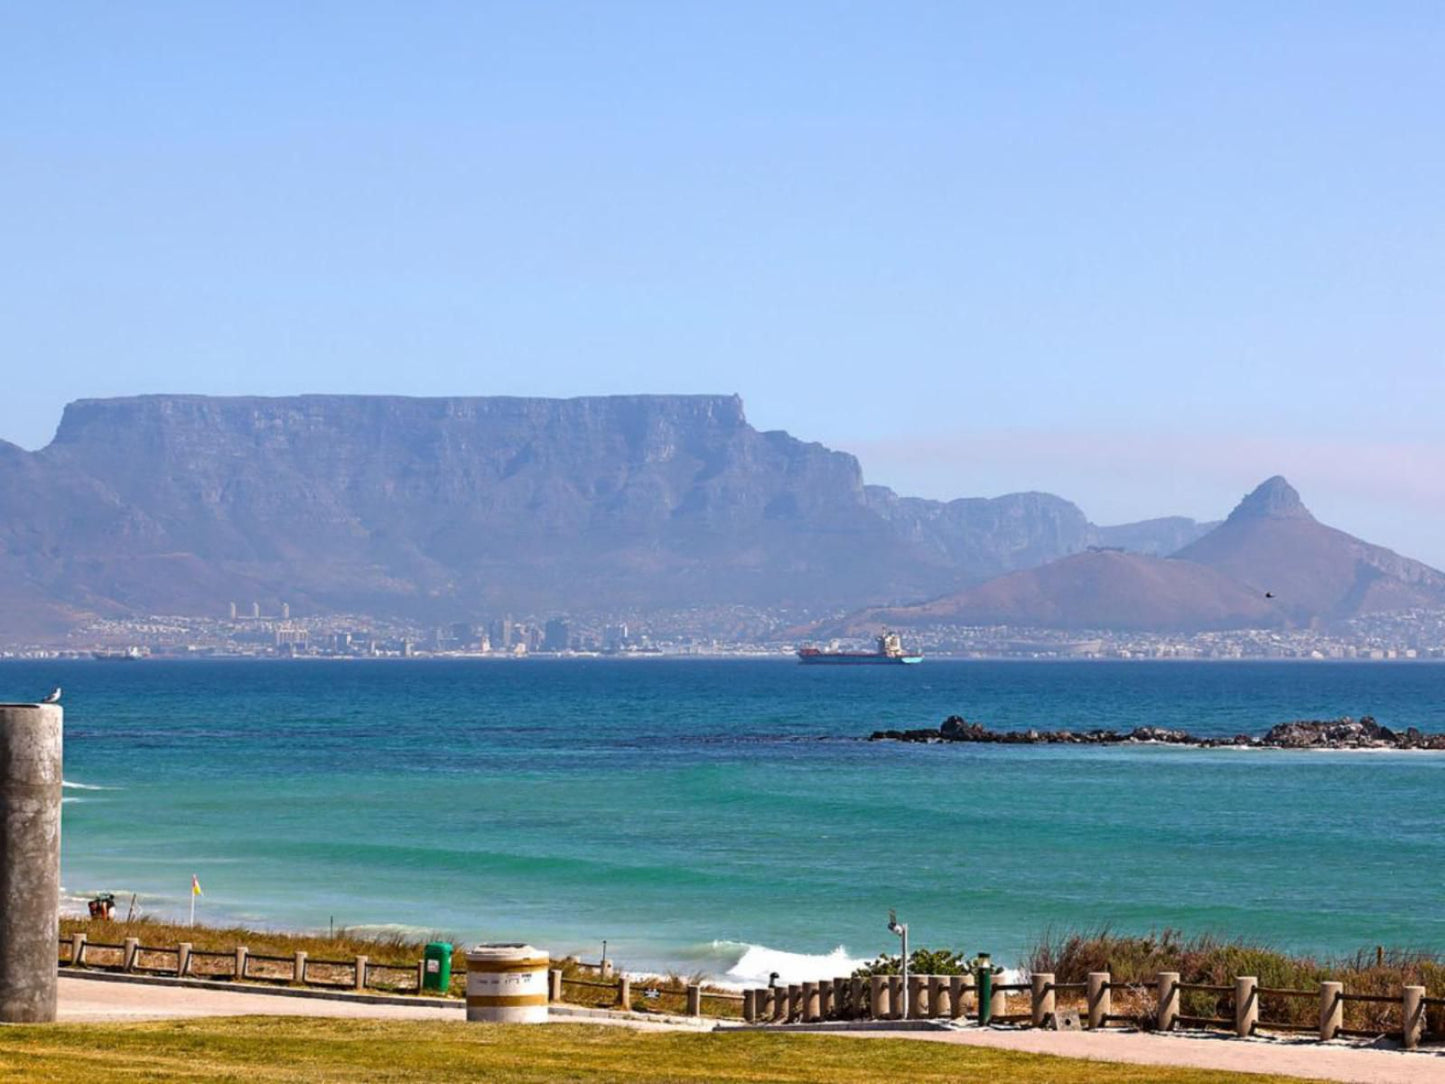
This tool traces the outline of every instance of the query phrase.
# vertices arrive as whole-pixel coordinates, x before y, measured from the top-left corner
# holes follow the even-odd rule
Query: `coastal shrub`
[[[965,974],[971,970],[969,961],[965,959],[962,952],[944,949],[934,950],[920,947],[909,954],[909,971],[914,974],[935,975]],[[875,975],[890,975],[901,974],[902,956],[882,954],[873,961],[858,968],[853,973],[853,977],[865,978]]]
[[[1404,985],[1424,985],[1431,996],[1445,996],[1445,959],[1429,953],[1378,948],[1336,957],[1293,954],[1241,939],[1228,940],[1209,934],[1189,936],[1173,928],[1141,935],[1116,934],[1106,926],[1093,931],[1045,932],[1022,963],[1029,971],[1052,972],[1060,983],[1084,983],[1091,971],[1109,971],[1114,981],[1138,985],[1124,997],[1124,1009],[1116,992],[1115,1013],[1137,1017],[1140,1024],[1149,1027],[1154,1013],[1156,975],[1162,971],[1178,971],[1184,984],[1232,986],[1237,976],[1253,974],[1264,988],[1317,992],[1321,981],[1341,981],[1346,992],[1397,997]],[[1264,994],[1260,1004],[1262,1021],[1306,1026],[1319,1023],[1317,1000]],[[1393,1033],[1401,1028],[1398,1004],[1346,1003],[1345,1028]],[[1181,995],[1180,1011],[1183,1015],[1233,1019],[1233,995],[1188,990]],[[1427,1029],[1445,1033],[1445,1012],[1433,1007],[1427,1015]]]

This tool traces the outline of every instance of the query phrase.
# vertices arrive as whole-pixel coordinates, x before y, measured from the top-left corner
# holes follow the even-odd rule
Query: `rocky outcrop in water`
[[[1272,727],[1260,738],[1242,734],[1227,738],[1197,737],[1183,730],[1144,725],[1125,732],[1109,729],[996,731],[956,716],[951,716],[935,729],[881,730],[872,732],[869,741],[887,740],[920,743],[1043,744],[1113,745],[1154,743],[1205,748],[1242,747],[1285,749],[1416,749],[1445,750],[1445,734],[1426,734],[1413,727],[1399,733],[1380,725],[1371,717],[1285,722]]]

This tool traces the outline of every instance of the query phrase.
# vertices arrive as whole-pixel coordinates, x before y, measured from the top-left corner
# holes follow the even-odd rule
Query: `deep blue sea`
[[[1011,961],[1048,928],[1212,931],[1304,950],[1345,951],[1377,944],[1445,951],[1445,753],[1315,753],[1157,748],[927,746],[859,741],[875,728],[935,725],[952,712],[997,728],[1181,726],[1201,735],[1257,733],[1282,720],[1371,713],[1388,726],[1445,731],[1445,664],[925,662],[921,667],[803,668],[790,661],[614,660],[416,661],[355,662],[0,662],[0,700],[33,699],[57,683],[66,687],[66,795],[62,883],[75,901],[105,889],[153,914],[184,915],[193,872],[204,887],[198,917],[283,927],[398,926],[471,940],[516,938],[595,959],[604,938],[625,968],[699,970],[737,980],[805,970],[821,956],[869,957],[897,944],[885,928],[889,907],[910,923],[914,944],[990,952]]]

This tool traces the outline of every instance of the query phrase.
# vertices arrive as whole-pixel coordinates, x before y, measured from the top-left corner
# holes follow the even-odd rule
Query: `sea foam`
[[[848,975],[868,961],[850,956],[846,947],[839,945],[827,954],[798,953],[738,941],[713,941],[708,954],[712,959],[719,984],[738,988],[766,985],[775,971],[780,983],[795,983],[833,978]]]

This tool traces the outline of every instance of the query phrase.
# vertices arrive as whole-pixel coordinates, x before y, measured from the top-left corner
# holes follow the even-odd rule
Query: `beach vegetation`
[[[1445,996],[1445,959],[1425,952],[1371,948],[1340,956],[1294,954],[1242,939],[1228,939],[1209,934],[1187,935],[1172,928],[1140,935],[1119,934],[1104,926],[1092,931],[1046,932],[1022,961],[1029,971],[1053,973],[1057,983],[1082,983],[1092,971],[1108,971],[1115,982],[1135,984],[1131,990],[1114,992],[1114,1013],[1134,1016],[1141,1027],[1152,1027],[1157,974],[1166,971],[1178,972],[1182,983],[1232,987],[1236,976],[1255,976],[1261,988],[1317,992],[1321,981],[1340,981],[1347,993],[1398,997],[1404,985],[1424,985],[1432,996]],[[1319,1004],[1310,998],[1261,995],[1261,1021],[1304,1026],[1318,1023]],[[1345,1029],[1399,1031],[1399,1004],[1352,1002],[1345,1004]],[[1185,1016],[1232,1017],[1233,995],[1184,990],[1179,1008]],[[1445,1031],[1445,1010],[1433,1006],[1427,1015],[1427,1030]]]
[[[909,970],[911,974],[928,975],[949,975],[970,973],[973,969],[971,961],[966,959],[960,950],[918,948],[909,953]],[[902,955],[882,954],[871,962],[863,965],[853,972],[853,977],[867,978],[876,975],[892,975],[901,974]]]

